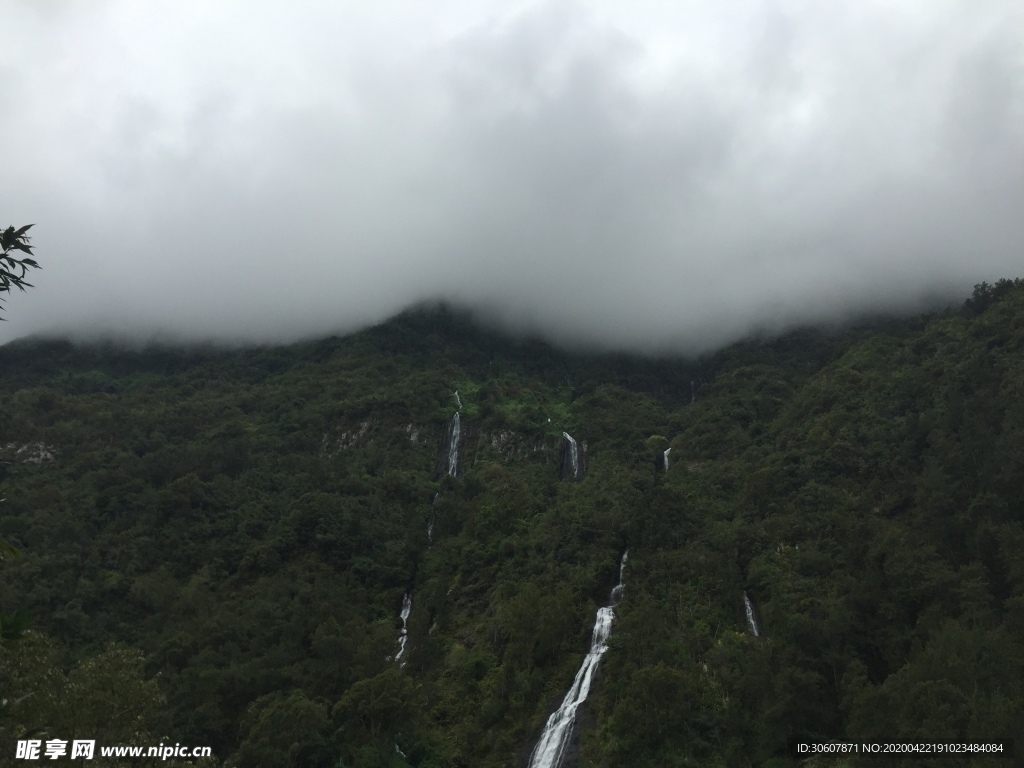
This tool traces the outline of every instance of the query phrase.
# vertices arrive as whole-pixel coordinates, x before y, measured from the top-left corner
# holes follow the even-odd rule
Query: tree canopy
[[[214,755],[233,765],[451,768],[520,766],[573,680],[628,544],[630,555],[608,649],[578,720],[581,766],[793,766],[792,741],[1006,739],[1024,728],[1024,285],[981,286],[964,310],[735,345],[698,362],[583,355],[501,338],[445,312],[411,312],[362,333],[284,347],[241,350],[85,347],[63,342],[19,342],[0,347],[0,432],[14,461],[0,481],[0,533],[26,554],[0,569],[0,604],[32,614],[35,627],[7,656],[8,732],[73,722],[74,708],[22,696],[88,683],[79,701],[99,702],[110,681],[149,723],[146,732],[213,747]],[[434,470],[456,409],[462,436],[458,477],[435,477]],[[589,469],[578,483],[558,478],[563,430],[576,439]],[[761,619],[759,637],[747,631],[745,592]],[[401,629],[408,643],[400,663],[394,659]],[[408,593],[413,607],[404,625],[398,616]],[[102,723],[117,738],[123,722]]]

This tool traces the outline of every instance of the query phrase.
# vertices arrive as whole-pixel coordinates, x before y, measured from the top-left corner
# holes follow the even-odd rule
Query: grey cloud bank
[[[757,330],[844,319],[869,311],[914,311],[935,298],[964,298],[975,282],[1024,275],[1024,11],[1016,2],[929,2],[912,3],[690,2],[667,14],[657,3],[503,4],[381,2],[341,10],[328,3],[22,2],[7,6],[5,28],[14,42],[0,50],[1,225],[36,222],[37,288],[9,300],[0,342],[35,333],[246,342],[285,341],[346,331],[382,320],[417,301],[443,299],[480,312],[508,329],[539,333],[556,342],[656,352],[705,350]]]

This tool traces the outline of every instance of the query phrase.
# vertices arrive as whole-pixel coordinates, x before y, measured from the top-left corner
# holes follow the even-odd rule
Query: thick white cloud
[[[6,149],[0,181],[0,225],[36,222],[37,288],[10,299],[0,341],[39,331],[196,339],[281,341],[358,328],[421,300],[441,298],[476,309],[510,328],[537,331],[556,341],[652,351],[705,349],[757,329],[832,320],[878,309],[912,310],[934,296],[964,296],[974,283],[1024,273],[1024,12],[1015,0],[904,3],[715,1],[684,3],[667,13],[662,2],[499,5],[464,2],[343,4],[303,2],[24,2],[7,7],[0,59],[0,145]]]

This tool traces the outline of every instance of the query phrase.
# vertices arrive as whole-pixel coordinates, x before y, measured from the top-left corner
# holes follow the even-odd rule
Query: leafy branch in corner
[[[40,268],[37,262],[31,258],[32,250],[27,232],[33,225],[29,224],[17,229],[12,226],[0,232],[0,247],[3,251],[0,255],[0,293],[8,293],[13,286],[22,291],[33,285],[24,280],[28,268]],[[17,639],[27,622],[23,615],[10,616],[0,613],[0,647],[7,640]],[[21,553],[0,538],[0,560],[17,557]],[[19,259],[10,254],[14,251],[20,251],[29,255],[25,258]],[[0,297],[0,305],[4,301]],[[6,706],[6,698],[2,703]]]
[[[28,268],[41,268],[35,260],[31,258],[32,252],[32,247],[29,243],[30,238],[25,234],[33,225],[29,224],[17,229],[12,226],[0,232],[0,246],[2,250],[0,257],[0,293],[5,293],[16,287],[23,292],[26,287],[33,287],[31,283],[26,282],[25,278]],[[21,251],[30,255],[29,257],[18,259],[10,254],[15,251]],[[0,298],[1,305],[4,298]],[[0,321],[7,318],[0,317]]]

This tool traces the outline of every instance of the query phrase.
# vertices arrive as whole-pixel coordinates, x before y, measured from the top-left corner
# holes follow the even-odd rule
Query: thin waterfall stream
[[[458,477],[461,445],[461,417],[460,412],[463,406],[458,390],[453,393],[458,410],[453,414],[452,420],[445,434],[445,441],[442,446],[441,453],[436,471],[435,480],[439,480],[444,475]],[[427,525],[428,544],[432,542],[432,533],[435,522],[434,506],[438,496],[436,492],[431,503],[431,509]]]
[[[439,494],[440,493],[435,493],[431,501],[431,508],[427,524],[428,546],[432,543],[432,532],[436,521],[435,512],[435,507]]]
[[[408,591],[404,596],[403,601],[403,606],[400,615],[402,626],[398,640],[400,648],[394,658],[394,661],[399,662],[401,666],[404,666],[405,662],[400,662],[400,660],[405,650],[408,637],[407,622],[409,616],[411,612],[412,602],[411,595]]]
[[[761,633],[761,629],[757,619],[752,601],[746,591],[743,591],[743,597],[746,616],[749,632],[755,637],[759,637]]]
[[[572,737],[577,709],[587,699],[594,676],[602,655],[609,649],[606,642],[610,634],[614,616],[614,608],[621,600],[624,588],[623,573],[628,554],[627,549],[621,558],[618,583],[612,590],[609,605],[598,609],[590,649],[575,677],[574,681],[558,709],[550,716],[530,759],[529,768],[558,768],[565,756]]]
[[[447,474],[453,477],[457,476],[461,433],[460,413],[456,412],[453,417],[451,429],[451,438],[449,444],[447,467]]]
[[[573,481],[578,481],[580,478],[579,453],[576,440],[566,432],[562,433],[568,447],[568,452],[571,468]]]

